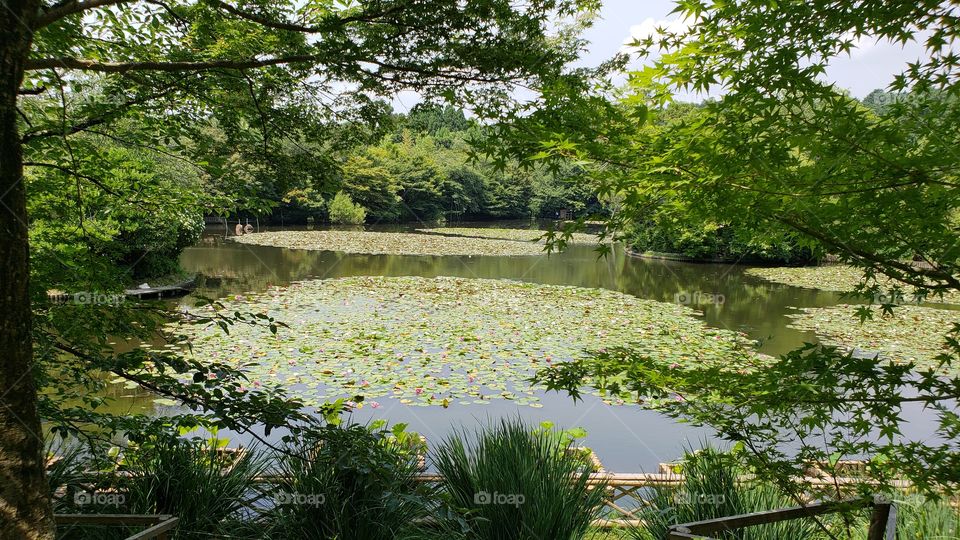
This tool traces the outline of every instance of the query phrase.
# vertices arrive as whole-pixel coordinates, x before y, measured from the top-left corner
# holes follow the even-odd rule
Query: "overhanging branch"
[[[69,0],[55,5],[46,10],[42,13],[34,20],[33,29],[38,30],[64,17],[90,9],[101,7],[105,7],[131,1],[131,0]]]
[[[171,62],[157,61],[125,62],[106,62],[94,60],[66,57],[31,59],[26,60],[24,71],[61,68],[109,73],[124,73],[132,71],[155,71],[168,72],[207,71],[217,69],[248,69],[288,64],[318,62],[323,58],[319,55],[293,55],[289,56],[257,59],[194,61],[175,61]]]

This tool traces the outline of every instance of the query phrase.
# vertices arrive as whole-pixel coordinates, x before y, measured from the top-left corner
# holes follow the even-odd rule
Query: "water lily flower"
[[[379,402],[375,401],[371,401],[370,404],[371,408],[376,409],[381,407],[381,405]]]
[[[422,387],[419,387],[415,388],[415,394],[420,395],[422,394],[424,390],[423,389]]]

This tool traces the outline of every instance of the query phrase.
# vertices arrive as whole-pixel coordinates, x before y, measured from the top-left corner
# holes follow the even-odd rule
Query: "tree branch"
[[[24,144],[39,138],[57,135],[70,135],[104,123],[116,116],[122,114],[129,106],[139,105],[165,96],[178,88],[178,86],[187,77],[181,77],[156,92],[138,97],[123,103],[100,116],[89,117],[74,123],[65,129],[47,129],[39,131],[27,131],[20,141]]]
[[[329,25],[315,26],[276,21],[261,15],[245,11],[219,0],[207,0],[213,5],[235,16],[270,28],[294,32],[307,33],[319,33],[326,32],[353,22],[373,22],[380,18],[399,12],[407,7],[407,2],[401,3],[389,9],[377,12],[363,13],[346,17],[332,17]]]
[[[938,268],[934,268],[930,270],[921,270],[909,264],[880,256],[867,250],[847,245],[844,243],[788,217],[780,216],[775,216],[774,219],[800,232],[816,239],[826,244],[842,250],[861,261],[865,261],[886,276],[919,288],[938,290],[949,287],[960,291],[960,279]],[[938,284],[931,284],[923,279],[923,277],[935,279],[942,283]],[[890,267],[902,273],[898,275],[890,271]]]
[[[31,59],[25,61],[25,71],[32,71],[46,69],[62,68],[109,73],[125,73],[131,71],[155,71],[170,72],[207,71],[217,69],[246,69],[288,64],[315,62],[322,59],[322,55],[293,55],[289,56],[260,59],[192,61],[176,61],[172,62],[156,61],[126,62],[104,62],[100,61],[67,57]]]
[[[65,17],[74,14],[90,9],[101,7],[105,7],[131,1],[131,0],[69,0],[55,5],[47,9],[34,20],[33,30],[36,31]]]

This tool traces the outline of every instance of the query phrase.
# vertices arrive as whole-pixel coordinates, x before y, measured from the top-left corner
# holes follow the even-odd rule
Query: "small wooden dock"
[[[142,288],[125,289],[124,294],[128,299],[145,300],[150,300],[181,297],[193,291],[196,286],[196,277],[192,277],[186,281],[172,285],[154,287]]]

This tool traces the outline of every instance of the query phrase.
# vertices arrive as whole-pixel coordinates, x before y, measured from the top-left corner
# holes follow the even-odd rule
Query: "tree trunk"
[[[23,76],[23,64],[29,53],[32,39],[31,23],[39,8],[38,2],[26,0],[4,0],[0,13],[0,142],[0,539],[50,539],[54,537],[54,522],[46,479],[43,437],[38,410],[33,365],[29,287],[29,255],[25,187],[23,181],[23,164],[22,147],[18,131],[16,109],[19,89]]]

